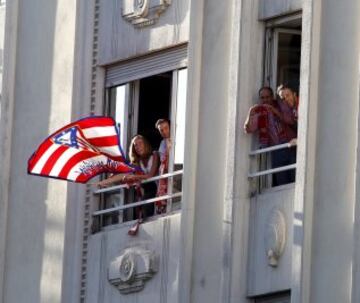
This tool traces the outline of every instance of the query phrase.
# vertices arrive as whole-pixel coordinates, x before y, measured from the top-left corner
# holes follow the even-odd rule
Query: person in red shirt
[[[260,103],[250,108],[244,127],[245,133],[253,133],[258,132],[260,148],[263,148],[280,144],[286,143],[296,138],[296,131],[286,123],[287,115],[285,119],[282,109],[277,100],[275,100],[273,90],[269,87],[262,87],[259,91],[259,95]],[[272,168],[274,168],[288,165],[296,162],[296,149],[292,148],[287,148],[271,152],[271,162]],[[294,169],[289,171],[280,172],[273,175],[273,186],[275,186],[295,182],[295,173]]]
[[[262,87],[259,91],[259,95],[260,103],[250,108],[244,127],[245,133],[251,133],[258,132],[260,148],[263,148],[288,142],[291,137],[296,135],[292,133],[289,134],[283,121],[283,115],[279,107],[277,102],[274,98],[273,90],[269,87]]]

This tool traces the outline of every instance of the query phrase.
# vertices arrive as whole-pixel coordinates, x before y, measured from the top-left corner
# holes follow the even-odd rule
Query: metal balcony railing
[[[289,170],[296,169],[296,163],[284,166],[275,168],[268,168],[263,170],[253,171],[252,171],[248,173],[248,177],[251,179],[276,173]],[[289,148],[293,146],[296,146],[296,143],[283,143],[285,144],[281,144],[265,148],[255,150],[250,152],[249,155],[251,157],[260,156],[273,151],[283,149]]]
[[[96,211],[93,213],[93,217],[95,217],[120,211],[133,208],[140,206],[157,202],[163,200],[167,200],[167,213],[171,212],[172,206],[172,198],[182,197],[182,192],[178,192],[174,193],[173,190],[174,190],[172,182],[172,178],[175,176],[182,175],[184,170],[179,170],[174,172],[156,176],[142,181],[139,183],[143,184],[160,180],[165,178],[169,179],[168,182],[168,194],[161,196],[148,199],[136,202],[130,203],[125,203],[125,202],[121,205],[117,206]],[[93,194],[97,195],[107,193],[111,193],[129,188],[127,184],[122,184],[118,185],[100,189],[94,190]]]

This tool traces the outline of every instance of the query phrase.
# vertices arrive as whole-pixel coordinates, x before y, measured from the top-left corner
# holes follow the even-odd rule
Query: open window
[[[301,45],[301,23],[300,25],[300,29],[286,28],[286,25],[281,25],[281,27],[270,27],[266,29],[266,57],[264,77],[264,84],[271,87],[275,91],[278,86],[283,83],[287,83],[294,87],[299,87],[300,81],[300,67]]]
[[[281,102],[279,97],[276,92],[279,85],[284,84],[290,87],[298,95],[300,83],[301,36],[301,15],[298,14],[269,21],[266,25],[265,34],[265,51],[263,85],[270,87],[273,91],[278,103]],[[282,165],[274,165],[274,154],[286,153],[289,148],[286,143],[259,149],[259,144],[256,142],[254,151],[250,153],[250,156],[255,159],[252,164],[252,171],[248,176],[255,181],[253,187],[253,191],[258,192],[262,190],[276,186],[294,182],[296,161]],[[292,147],[292,158],[296,158],[296,147]],[[281,182],[275,181],[281,177],[282,179],[287,178],[290,182]],[[293,127],[295,135],[297,130],[297,121],[295,126]],[[290,177],[282,177],[287,173]],[[294,140],[292,144],[296,144]]]
[[[106,114],[112,116],[120,126],[120,140],[125,154],[127,155],[131,138],[138,133],[148,139],[154,151],[158,150],[162,138],[155,126],[156,121],[162,118],[170,121],[170,138],[172,143],[169,155],[169,164],[167,176],[167,214],[180,209],[182,184],[181,185],[184,152],[185,112],[187,77],[187,68],[182,68],[153,75],[108,88],[105,108]],[[123,186],[116,186],[97,192],[102,192],[100,199],[100,210],[94,214],[100,219],[100,226],[112,225],[136,219],[136,207],[130,207],[132,203],[140,203],[135,199],[136,194],[133,188],[128,189]],[[149,198],[157,200],[156,195]],[[158,182],[160,177],[154,181]]]
[[[256,297],[255,299],[255,303],[290,303],[291,299],[290,298],[290,292],[283,292],[279,294],[275,294],[264,296]]]

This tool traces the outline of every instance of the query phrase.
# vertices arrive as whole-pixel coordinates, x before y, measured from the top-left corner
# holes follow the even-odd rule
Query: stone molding
[[[280,258],[284,251],[286,242],[286,222],[284,213],[278,208],[273,208],[270,213],[268,217],[266,225],[265,240],[266,255],[268,259],[268,265],[273,267],[277,267]]]
[[[156,23],[160,16],[167,8],[171,4],[171,0],[123,0],[122,5],[122,17],[129,22],[135,26],[133,27],[140,28],[145,27]]]
[[[123,294],[127,294],[141,291],[144,287],[147,280],[151,279],[158,270],[158,255],[153,251],[139,247],[131,247],[123,250],[120,256],[117,257],[111,261],[108,270],[108,280],[113,285]]]

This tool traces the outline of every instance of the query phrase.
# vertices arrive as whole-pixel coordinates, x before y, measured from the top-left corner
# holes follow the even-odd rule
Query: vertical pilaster
[[[0,303],[4,302],[4,283],[5,275],[6,253],[6,243],[8,224],[8,212],[9,190],[10,182],[9,177],[11,170],[10,159],[11,161],[12,132],[14,109],[15,87],[15,76],[17,48],[18,9],[18,0],[7,2],[6,12],[5,29],[4,58],[2,88],[0,103],[0,165],[1,169],[0,178]]]
[[[248,153],[251,141],[243,132],[242,124],[260,85],[262,64],[263,28],[257,19],[258,13],[258,1],[231,1],[221,2],[209,0],[191,2],[189,57],[189,76],[186,135],[182,219],[182,244],[179,287],[181,303],[200,302],[247,302],[246,294],[247,282],[247,245],[249,206],[249,194],[247,174],[249,163]]]
[[[1,172],[0,222],[1,274],[3,278],[1,285],[3,302],[60,302],[62,289],[64,240],[67,196],[67,183],[27,175],[27,161],[38,145],[45,137],[71,120],[72,107],[76,3],[72,1],[7,1],[8,16],[7,14],[4,77],[4,97],[1,104],[1,126],[0,152]]]
[[[186,149],[184,191],[182,217],[182,238],[184,245],[181,256],[180,289],[185,289],[186,294],[180,294],[180,302],[220,302],[221,292],[221,274],[223,266],[222,251],[222,227],[224,196],[224,180],[225,176],[224,161],[226,154],[226,130],[228,99],[229,59],[230,17],[232,1],[224,2],[220,5],[218,1],[211,0],[207,1],[192,1],[191,8],[190,34],[188,106],[187,111]]]
[[[291,302],[351,302],[354,237],[354,217],[356,173],[355,169],[358,131],[357,127],[359,103],[359,55],[360,47],[359,20],[360,4],[355,1],[337,1],[333,0],[319,1],[305,1],[303,28],[304,33],[303,48],[300,105],[298,169],[294,221],[295,225],[293,275],[294,288]]]

